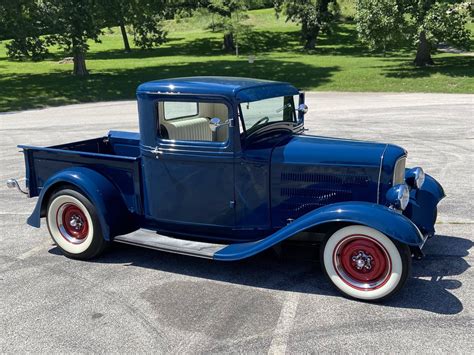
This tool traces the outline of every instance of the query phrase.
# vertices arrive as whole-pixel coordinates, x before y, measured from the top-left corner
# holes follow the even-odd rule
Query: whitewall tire
[[[358,225],[351,225],[338,230],[327,239],[322,249],[322,261],[325,272],[330,280],[343,294],[352,298],[369,301],[378,301],[391,296],[402,288],[408,277],[411,265],[411,254],[408,246],[402,244],[392,240],[381,232],[369,227]]]
[[[53,240],[65,255],[72,258],[81,259],[90,259],[100,254],[106,246],[106,243],[102,236],[99,220],[94,207],[88,199],[80,192],[72,187],[54,192],[49,200],[47,211],[47,223],[50,234]]]

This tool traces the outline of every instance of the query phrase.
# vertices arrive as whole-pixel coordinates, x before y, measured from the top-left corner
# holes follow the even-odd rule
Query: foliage
[[[143,49],[157,47],[166,41],[166,32],[163,27],[163,20],[167,17],[172,17],[172,13],[178,9],[176,1],[172,2],[176,6],[168,6],[167,1],[147,0],[100,0],[101,10],[101,16],[108,26],[121,26],[126,50],[130,50],[126,36],[125,26],[128,25],[133,35],[135,45]]]
[[[0,38],[8,38],[13,40],[7,46],[9,58],[20,60],[30,58],[35,61],[43,59],[47,53],[47,43],[39,37],[44,29],[44,25],[42,23],[42,19],[45,14],[45,8],[43,4],[33,0],[17,0],[13,1],[4,1],[0,2]]]
[[[98,42],[103,27],[119,25],[123,29],[122,33],[126,47],[129,51],[128,39],[125,28],[126,23],[131,26],[135,44],[142,48],[151,48],[162,44],[166,39],[166,32],[163,27],[162,20],[172,12],[173,6],[167,6],[169,1],[164,0],[29,0],[17,0],[0,3],[0,28],[3,37],[12,39],[7,45],[9,58],[18,59],[30,58],[34,60],[42,60],[47,53],[47,46],[56,45],[74,56],[74,73],[78,75],[87,75],[85,56],[88,49],[90,40]]]
[[[18,60],[22,60],[26,58],[30,58],[34,61],[39,61],[44,59],[48,53],[48,49],[44,41],[38,37],[25,37],[21,38],[14,39],[9,43],[7,45],[8,55],[11,59]]]
[[[235,40],[249,30],[249,26],[244,24],[244,21],[249,18],[246,13],[247,9],[245,0],[207,0],[200,3],[212,16],[211,28],[215,31],[218,31],[224,33],[224,39],[223,48],[228,51],[232,51],[236,49],[235,44]]]
[[[250,10],[258,9],[269,8],[273,7],[274,3],[274,0],[247,0],[247,8]]]
[[[474,8],[469,2],[454,3],[456,4],[436,2],[426,14],[423,20],[421,28],[426,32],[428,41],[433,45],[441,43],[448,43],[462,49],[469,49],[470,33],[466,26],[469,16],[469,10]]]
[[[320,32],[329,32],[337,17],[339,12],[336,0],[275,0],[275,9],[278,14],[283,12],[287,21],[293,21],[301,24],[301,36],[305,49],[315,49],[317,38]]]
[[[414,64],[421,66],[432,64],[431,53],[440,43],[447,43],[462,48],[469,48],[470,31],[465,27],[472,9],[470,3],[459,1],[425,0],[357,0],[357,26],[359,38],[372,49],[383,49],[400,47],[400,38],[404,37],[413,43],[417,45],[417,56]]]
[[[384,54],[387,49],[399,44],[405,32],[403,29],[404,19],[403,12],[400,8],[399,0],[358,0],[357,5],[357,16],[356,14],[357,29],[360,39],[370,48],[374,50],[383,50]]]
[[[134,38],[134,43],[142,49],[147,49],[159,46],[166,41],[167,32],[164,30],[162,22],[170,10],[164,1],[142,0],[137,0],[133,1],[129,1],[132,3],[131,10],[131,15],[128,23],[132,26],[132,30]]]
[[[50,26],[50,31],[55,34],[49,36],[52,42],[57,44],[68,52],[75,53],[86,53],[89,47],[88,40],[92,40],[96,42],[100,42],[99,36],[102,34],[102,28],[103,24],[102,19],[97,17],[98,9],[97,1],[93,0],[44,0],[50,11],[50,16],[55,19]]]

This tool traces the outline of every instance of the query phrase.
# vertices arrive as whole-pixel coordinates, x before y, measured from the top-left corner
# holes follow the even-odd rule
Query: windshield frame
[[[248,136],[252,135],[257,132],[264,128],[268,128],[271,126],[283,126],[287,128],[290,127],[293,131],[293,128],[299,126],[301,123],[299,118],[296,113],[296,109],[294,95],[281,95],[255,101],[243,102],[239,102],[237,106],[238,106],[239,123],[241,124],[242,128],[241,135]],[[276,98],[283,98],[285,103],[286,97],[290,100],[287,104],[283,104],[282,108],[282,112],[283,119],[285,114],[284,111],[289,108],[284,107],[289,104],[291,105],[290,110],[292,120],[287,120],[269,121],[259,125],[248,128],[246,124],[245,117],[243,113],[242,106],[243,105],[252,103],[255,104],[265,100],[275,99]],[[264,118],[269,116],[261,116]]]

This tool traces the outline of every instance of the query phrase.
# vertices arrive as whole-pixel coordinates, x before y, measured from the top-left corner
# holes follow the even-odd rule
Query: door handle
[[[158,150],[158,147],[155,147],[151,152],[155,155],[156,159],[159,159],[163,153],[161,150]]]

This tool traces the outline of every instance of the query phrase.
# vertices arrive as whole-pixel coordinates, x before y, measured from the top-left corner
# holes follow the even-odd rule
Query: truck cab
[[[18,146],[24,151],[28,197],[39,197],[36,207],[27,223],[40,228],[41,218],[45,217],[51,237],[66,256],[78,259],[96,258],[112,241],[189,255],[227,261],[247,258],[290,239],[321,244],[321,262],[330,280],[343,294],[357,299],[380,300],[397,292],[406,281],[412,256],[422,256],[421,250],[428,237],[433,236],[438,202],[445,196],[441,185],[419,167],[405,168],[407,152],[396,145],[308,135],[304,131],[304,116],[308,109],[304,102],[304,94],[288,83],[246,78],[218,77],[191,77],[153,81],[139,85],[137,92],[140,133],[111,131],[107,136],[49,147]],[[9,187],[18,187],[18,182],[10,180]]]
[[[303,128],[303,114],[296,110],[303,98],[295,88],[289,84],[252,79],[214,78],[188,78],[156,81],[141,85],[138,89],[138,102],[140,121],[140,137],[144,182],[144,216],[151,223],[156,223],[157,227],[189,234],[243,241],[257,239],[272,231],[270,191],[270,175],[271,151],[276,144],[286,137],[300,133]]]

